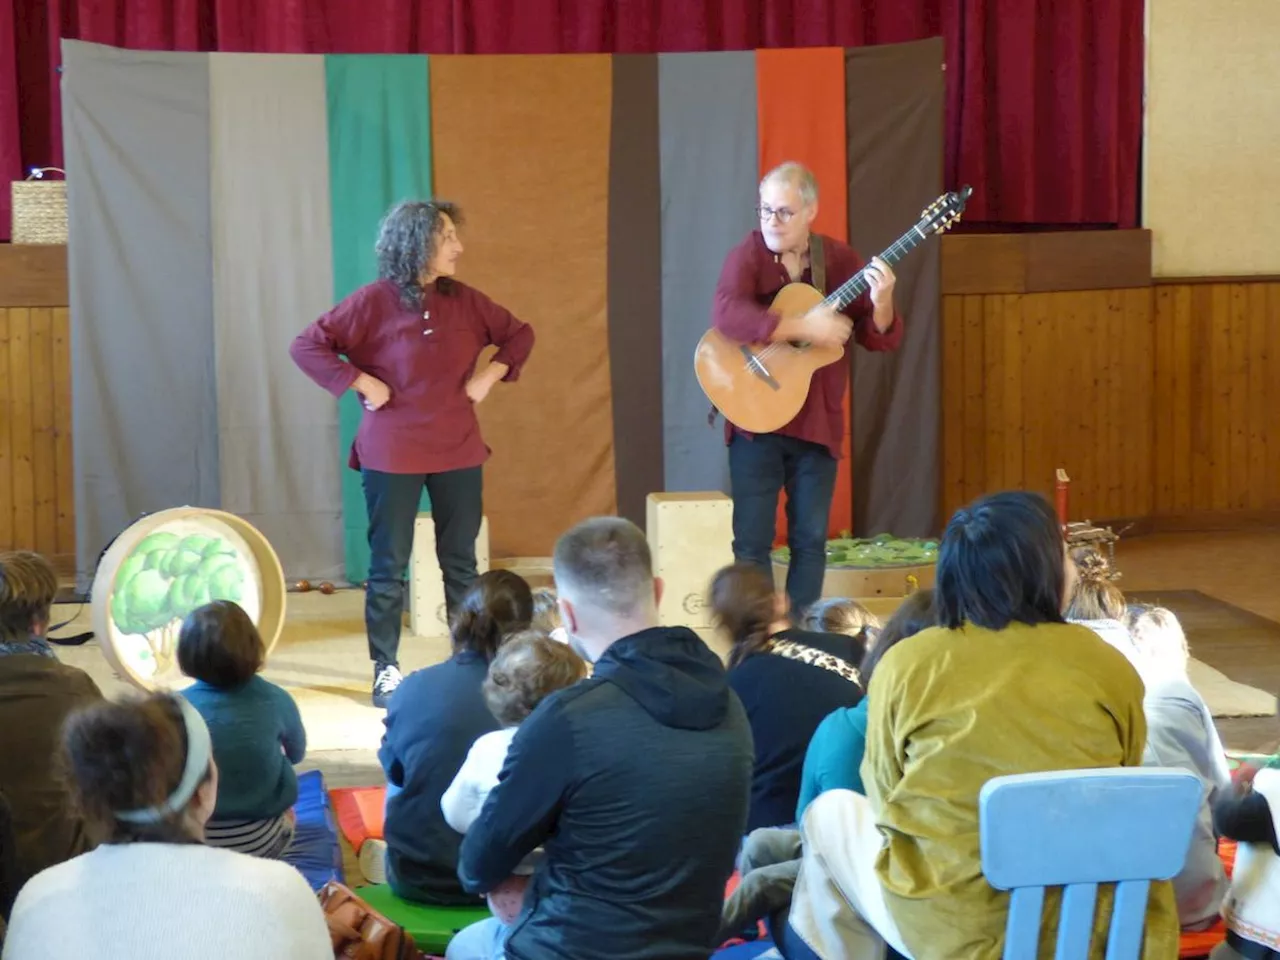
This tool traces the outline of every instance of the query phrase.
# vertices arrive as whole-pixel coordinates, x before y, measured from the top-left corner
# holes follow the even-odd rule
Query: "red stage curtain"
[[[514,53],[683,51],[893,43],[942,34],[946,42],[948,69],[946,183],[975,186],[967,220],[1009,226],[1086,224],[1131,226],[1136,224],[1143,72],[1143,0],[1094,0],[1090,3],[1032,4],[1019,0],[742,0],[440,0],[11,0],[0,4],[0,177],[13,180],[25,166],[62,164],[56,69],[60,36],[137,48],[258,52]],[[0,191],[0,237],[9,233],[8,189]]]

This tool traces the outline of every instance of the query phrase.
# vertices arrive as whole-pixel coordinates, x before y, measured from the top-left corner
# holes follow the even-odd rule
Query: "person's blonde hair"
[[[546,697],[587,677],[587,663],[566,644],[556,641],[541,631],[527,630],[513,636],[504,643],[491,663],[482,689],[486,703],[494,717],[505,727],[516,726],[529,716]]]
[[[1078,571],[1066,617],[1070,620],[1125,620],[1127,607],[1123,593],[1114,582],[1115,577],[1107,558],[1092,547],[1082,547],[1071,551],[1071,559]]]
[[[48,624],[50,617],[50,611],[58,590],[57,576],[50,562],[40,554],[28,551],[0,552],[0,641],[24,641],[30,638],[34,626]]]
[[[1184,632],[1175,614],[1167,608],[1143,604],[1131,604],[1126,611],[1125,621],[1137,650],[1143,657],[1158,664],[1161,668],[1185,674],[1190,657],[1189,646]]]
[[[812,631],[844,634],[855,637],[861,636],[865,638],[869,631],[881,629],[881,621],[865,607],[854,599],[848,598],[828,598],[819,601],[807,610],[802,620],[801,628]]]
[[[533,603],[533,613],[531,628],[549,634],[553,631],[563,626],[556,593],[552,588],[543,587],[534,590],[532,595]]]

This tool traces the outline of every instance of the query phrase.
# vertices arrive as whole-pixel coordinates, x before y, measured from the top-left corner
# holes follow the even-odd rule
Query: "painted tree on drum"
[[[193,610],[214,600],[241,601],[246,576],[243,563],[236,550],[225,539],[197,534],[182,536],[167,532],[156,532],[145,538],[121,565],[115,578],[110,607],[111,620],[121,634],[143,636],[157,662],[157,674],[166,670],[173,662],[182,621]]]

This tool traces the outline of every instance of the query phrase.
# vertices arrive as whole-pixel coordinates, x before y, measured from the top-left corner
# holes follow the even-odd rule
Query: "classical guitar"
[[[804,405],[814,372],[844,357],[844,348],[785,341],[746,344],[733,341],[713,328],[703,335],[696,349],[694,361],[696,377],[702,390],[728,421],[748,432],[765,433],[777,430],[792,420]],[[838,312],[845,309],[869,288],[865,267],[827,296],[809,284],[794,281],[779,290],[769,310],[785,319],[801,316],[823,303]],[[958,191],[943,194],[924,210],[920,219],[879,256],[891,266],[934,234],[944,232],[959,219],[973,190],[967,186]]]

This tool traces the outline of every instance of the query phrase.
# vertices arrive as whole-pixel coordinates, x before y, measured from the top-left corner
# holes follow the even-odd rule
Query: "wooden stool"
[[[707,592],[711,579],[718,570],[733,563],[732,540],[732,500],[721,492],[688,492],[684,493],[650,493],[647,498],[647,538],[652,553],[655,577],[661,577],[665,587],[659,610],[659,620],[662,625],[677,625],[706,629],[713,627]]]
[[[442,574],[437,557],[433,518],[430,512],[420,512],[415,521],[413,545],[409,567],[409,629],[413,635],[432,638],[447,637],[450,633]],[[490,562],[489,533],[487,517],[483,517],[476,543],[477,571],[482,574],[489,570]]]

